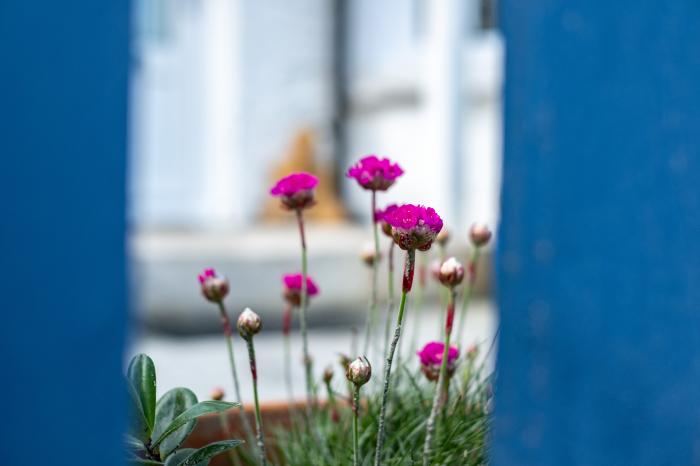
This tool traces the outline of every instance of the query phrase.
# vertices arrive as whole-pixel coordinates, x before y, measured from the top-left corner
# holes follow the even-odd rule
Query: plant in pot
[[[381,465],[430,464],[472,466],[486,464],[492,377],[483,375],[493,341],[482,359],[476,346],[463,351],[463,332],[481,248],[489,242],[492,232],[483,225],[473,226],[469,234],[472,251],[464,266],[454,257],[447,258],[446,249],[449,237],[443,230],[443,222],[435,209],[417,204],[390,205],[377,210],[377,196],[391,187],[404,172],[396,163],[370,155],[351,167],[346,174],[371,194],[372,248],[362,258],[371,269],[372,283],[361,354],[353,343],[350,357],[340,357],[347,380],[339,388],[332,385],[333,369],[327,367],[320,379],[314,373],[306,318],[311,298],[320,292],[308,272],[304,211],[314,206],[318,178],[308,173],[294,173],[279,180],[269,193],[280,198],[282,207],[295,214],[299,230],[301,272],[285,275],[283,295],[287,303],[282,319],[285,344],[284,377],[290,399],[283,416],[274,415],[259,404],[257,394],[258,374],[253,337],[262,330],[261,317],[248,308],[239,315],[237,328],[248,349],[254,404],[255,433],[241,403],[241,390],[234,355],[235,338],[224,301],[230,290],[230,282],[211,267],[198,276],[203,297],[218,307],[228,354],[236,404],[213,400],[199,403],[191,390],[174,388],[155,403],[155,368],[148,357],[139,354],[129,367],[128,378],[135,414],[129,441],[131,463],[190,466],[206,464],[217,454],[234,448],[243,442],[226,438],[233,432],[249,441],[228,458],[230,465],[290,464],[294,466]],[[416,314],[422,308],[423,299],[411,300],[415,269],[419,268],[417,293],[425,287],[422,265],[434,242],[439,245],[440,261],[434,273],[444,291],[441,304],[445,314],[437,336],[419,350],[413,337],[409,349],[417,354],[417,360],[402,357],[402,334],[407,321],[417,327]],[[289,341],[293,309],[297,309],[302,347],[301,368],[304,374],[305,402],[300,404],[294,400],[291,373],[293,369]],[[386,313],[383,326],[378,324],[380,299],[378,279],[382,257],[387,257],[387,278]],[[393,250],[403,252],[403,275],[394,283]],[[181,448],[201,415],[205,417],[188,445],[205,445],[197,449]],[[388,254],[380,254],[380,231],[390,238]],[[319,387],[325,387],[327,398],[321,401]],[[230,429],[230,420],[240,420]],[[460,321],[453,336],[455,319]],[[212,397],[222,399],[223,392]]]
[[[199,466],[206,466],[214,456],[237,447],[243,441],[233,439],[214,442],[198,449],[180,448],[194,428],[199,417],[212,413],[222,413],[238,404],[214,400],[198,402],[196,395],[188,388],[173,388],[156,401],[156,373],[153,361],[147,355],[139,354],[132,359],[128,367],[126,385],[132,402],[129,430],[125,437],[128,463],[134,465]]]

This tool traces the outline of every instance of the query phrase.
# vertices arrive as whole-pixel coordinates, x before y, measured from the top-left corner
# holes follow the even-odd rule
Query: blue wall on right
[[[499,13],[507,45],[505,102],[505,150],[501,223],[497,257],[498,301],[501,317],[492,455],[495,466],[540,465],[700,465],[700,3],[696,0],[656,1],[502,0]]]

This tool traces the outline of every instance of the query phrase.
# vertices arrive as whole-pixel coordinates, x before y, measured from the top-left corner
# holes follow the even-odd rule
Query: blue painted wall
[[[496,466],[539,465],[700,465],[700,26],[700,2],[694,0],[670,1],[502,0],[499,10],[507,43],[503,215],[497,264],[498,296],[502,319],[494,424],[493,459]]]
[[[1,0],[0,5],[0,160],[0,242],[2,246],[0,274],[1,315],[0,332],[1,376],[0,463],[4,465],[122,465],[121,436],[125,416],[121,374],[125,320],[125,176],[128,45],[128,0],[79,0],[57,1]]]

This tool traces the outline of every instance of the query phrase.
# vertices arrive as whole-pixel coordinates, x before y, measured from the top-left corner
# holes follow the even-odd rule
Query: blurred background
[[[130,105],[129,242],[134,289],[133,306],[139,322],[131,351],[145,351],[155,358],[163,391],[174,385],[192,386],[202,397],[215,385],[228,386],[225,355],[217,311],[200,297],[195,275],[205,266],[214,266],[232,281],[228,310],[234,317],[247,305],[264,318],[270,362],[262,361],[262,398],[283,398],[274,364],[281,356],[281,274],[299,271],[299,240],[293,217],[267,194],[274,180],[293,171],[311,171],[320,177],[319,204],[309,212],[310,273],[322,290],[310,309],[312,352],[318,355],[317,372],[340,351],[349,352],[352,328],[362,329],[369,295],[370,272],[359,259],[360,249],[371,240],[369,194],[344,176],[346,169],[362,156],[373,153],[400,163],[406,173],[389,191],[378,196],[379,207],[392,202],[420,203],[435,207],[454,236],[448,251],[467,261],[467,228],[475,221],[498,224],[501,156],[501,100],[503,77],[503,41],[499,33],[495,0],[432,2],[424,0],[371,1],[141,0],[134,3],[134,34]],[[480,299],[472,327],[474,339],[487,339],[495,323],[489,296],[488,255],[479,285]],[[442,318],[428,316],[421,339],[437,337]],[[437,286],[428,282],[426,308],[438,311]],[[421,258],[424,269],[437,253]]]

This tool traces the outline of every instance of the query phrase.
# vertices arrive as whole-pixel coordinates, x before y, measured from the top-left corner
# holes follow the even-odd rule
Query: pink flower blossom
[[[393,163],[387,158],[380,159],[374,155],[368,155],[352,166],[348,170],[346,176],[354,179],[365,189],[376,191],[386,191],[389,187],[393,185],[397,178],[403,174],[403,170],[397,163]]]
[[[419,205],[405,204],[385,216],[387,223],[392,226],[392,234],[395,242],[402,249],[406,250],[417,249],[423,251],[429,250],[433,242],[443,226],[443,221],[433,208],[426,207]]]
[[[284,290],[284,297],[292,306],[299,306],[301,302],[302,273],[298,273],[296,274],[288,274],[283,276]],[[320,292],[317,286],[310,276],[307,275],[306,279],[307,295],[311,297],[316,295]]]
[[[221,302],[229,292],[229,281],[224,277],[217,274],[214,268],[206,268],[202,273],[197,276],[200,283],[202,295],[209,301],[217,303]]]
[[[303,209],[313,206],[315,202],[314,197],[315,189],[318,184],[318,178],[311,174],[304,172],[293,173],[281,179],[271,188],[270,193],[273,196],[280,197],[283,206],[290,210]]]
[[[387,222],[387,217],[393,213],[399,207],[395,204],[391,204],[382,209],[376,209],[374,216],[374,221],[380,223],[383,233],[388,236],[392,238],[392,229],[391,225]]]
[[[444,342],[433,341],[426,344],[421,350],[416,353],[420,360],[422,371],[429,380],[434,381],[438,379],[444,351]],[[459,349],[455,346],[450,346],[448,353],[447,370],[448,376],[452,376],[456,368],[456,361],[459,356]]]

